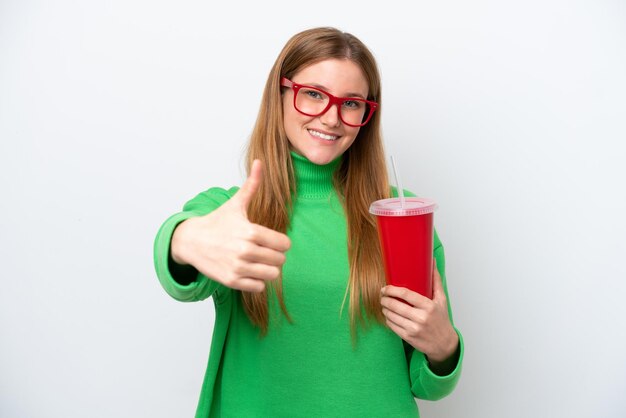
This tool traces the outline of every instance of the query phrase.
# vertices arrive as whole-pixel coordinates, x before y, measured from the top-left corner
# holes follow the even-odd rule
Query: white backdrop
[[[257,112],[266,75],[283,44],[294,33],[313,26],[330,25],[354,33],[373,49],[383,75],[383,122],[387,152],[395,156],[406,188],[439,201],[436,224],[447,251],[449,287],[456,323],[465,335],[467,349],[462,379],[453,395],[438,402],[419,402],[423,417],[623,417],[626,412],[626,330],[620,319],[626,317],[625,219],[626,3],[617,0],[416,1],[408,12],[405,2],[238,2],[117,0],[102,2],[1,0],[0,5],[0,248],[2,263],[0,302],[0,416],[8,418],[53,417],[192,417],[209,351],[213,322],[212,301],[186,305],[172,300],[160,287],[152,266],[152,243],[159,225],[188,199],[208,187],[237,185],[243,181],[242,151]]]

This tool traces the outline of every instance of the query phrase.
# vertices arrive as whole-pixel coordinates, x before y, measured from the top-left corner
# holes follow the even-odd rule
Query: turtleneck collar
[[[294,172],[296,180],[296,186],[297,196],[301,198],[326,198],[333,190],[333,174],[341,162],[341,156],[337,157],[336,159],[325,165],[318,165],[310,161],[305,157],[291,151],[292,160],[294,168]]]

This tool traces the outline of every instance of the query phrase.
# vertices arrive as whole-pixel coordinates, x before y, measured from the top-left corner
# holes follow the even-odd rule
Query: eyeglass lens
[[[329,95],[320,90],[308,87],[301,87],[297,93],[295,103],[296,109],[301,112],[313,116],[317,116],[323,113],[327,107],[330,100]],[[365,114],[369,111],[369,106],[366,101],[354,98],[343,99],[340,108],[340,116],[344,123],[355,125],[361,125]]]

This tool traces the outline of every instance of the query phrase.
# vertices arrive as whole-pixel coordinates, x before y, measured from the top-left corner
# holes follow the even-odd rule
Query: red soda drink
[[[432,199],[415,197],[406,197],[403,204],[400,198],[394,198],[378,200],[371,204],[369,211],[376,216],[378,234],[382,252],[387,284],[407,288],[432,299],[433,243],[434,226],[433,222],[434,212],[437,208],[437,204]]]

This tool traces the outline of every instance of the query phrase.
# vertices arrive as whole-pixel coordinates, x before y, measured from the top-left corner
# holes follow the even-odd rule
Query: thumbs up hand
[[[277,279],[286,260],[285,253],[290,248],[290,240],[286,235],[249,221],[247,215],[248,205],[258,190],[262,179],[262,169],[260,160],[255,160],[252,165],[249,177],[237,193],[219,208],[205,216],[190,218],[180,224],[174,232],[171,244],[171,253],[173,260],[179,264],[190,264],[203,274],[231,288],[251,292],[260,292],[264,290],[266,281]]]

